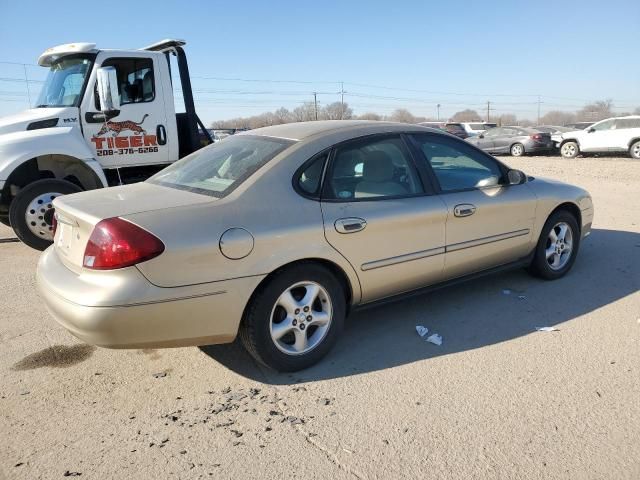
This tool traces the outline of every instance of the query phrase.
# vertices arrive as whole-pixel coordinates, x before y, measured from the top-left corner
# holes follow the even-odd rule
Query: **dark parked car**
[[[465,139],[469,137],[469,135],[464,128],[461,123],[439,122],[428,121],[426,122],[422,122],[418,125],[420,125],[441,130],[456,136],[462,139]]]
[[[504,126],[490,129],[477,136],[465,139],[470,143],[489,153],[509,153],[513,156],[521,156],[527,153],[538,153],[550,151],[554,148],[554,144],[551,138],[551,134],[532,128],[528,128],[513,126]]]

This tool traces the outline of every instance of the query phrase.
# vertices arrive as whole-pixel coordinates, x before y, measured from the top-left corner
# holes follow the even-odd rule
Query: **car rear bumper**
[[[163,288],[154,286],[134,267],[108,272],[90,272],[77,274],[68,269],[59,259],[55,249],[51,247],[44,252],[38,264],[37,285],[47,307],[54,319],[75,336],[88,343],[109,348],[143,348],[188,346],[232,342],[236,336],[245,306],[251,294],[263,277],[257,276],[178,288]]]

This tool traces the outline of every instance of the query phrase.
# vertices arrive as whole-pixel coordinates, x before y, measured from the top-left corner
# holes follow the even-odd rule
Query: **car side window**
[[[414,169],[409,151],[400,136],[376,138],[347,143],[336,148],[325,193],[326,197],[346,201],[364,199],[399,197],[423,192],[417,174]]]
[[[153,62],[152,58],[111,58],[104,61],[101,66],[111,66],[115,68],[118,81],[118,89],[121,105],[135,103],[150,102],[154,100],[155,96],[155,92]],[[96,86],[96,109],[100,109],[97,91],[97,83]]]
[[[479,152],[463,142],[458,142],[452,139],[426,135],[414,135],[413,137],[426,158],[438,181],[443,192],[463,190],[495,186],[501,184],[503,180],[503,173],[498,163],[490,157]]]
[[[321,184],[323,169],[328,156],[327,152],[319,154],[310,161],[299,175],[296,181],[300,190],[304,193],[314,197],[319,196]]]
[[[615,127],[615,125],[614,120],[607,120],[594,125],[590,127],[596,131],[600,131],[609,130]]]
[[[484,132],[484,136],[486,137],[490,137],[497,136],[503,134],[503,129],[501,128],[493,128]]]

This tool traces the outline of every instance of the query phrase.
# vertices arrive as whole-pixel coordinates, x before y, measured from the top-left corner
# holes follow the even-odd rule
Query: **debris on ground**
[[[561,331],[558,328],[554,327],[544,326],[546,327],[535,327],[536,331],[547,332]]]
[[[434,333],[426,339],[426,341],[439,346],[442,345],[442,338],[439,334],[435,333]]]
[[[420,337],[424,337],[428,332],[428,328],[424,326],[420,325],[416,325],[416,330],[418,334]]]
[[[165,372],[161,372],[157,373],[154,373],[152,376],[155,378],[162,378],[167,376],[167,373]]]

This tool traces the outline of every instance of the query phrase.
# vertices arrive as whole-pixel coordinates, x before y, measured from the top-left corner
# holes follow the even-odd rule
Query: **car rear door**
[[[414,146],[422,155],[423,165],[437,184],[440,196],[447,208],[445,269],[444,278],[449,279],[515,261],[525,257],[531,252],[534,244],[532,233],[536,210],[536,197],[527,184],[509,185],[505,182],[506,169],[493,158],[456,139],[428,134],[414,134]]]
[[[333,149],[325,177],[321,201],[325,235],[328,242],[351,263],[358,275],[362,291],[362,301],[367,302],[414,289],[439,281],[443,276],[446,208],[441,199],[422,183],[415,166],[413,158],[402,134],[367,137],[338,145]]]

